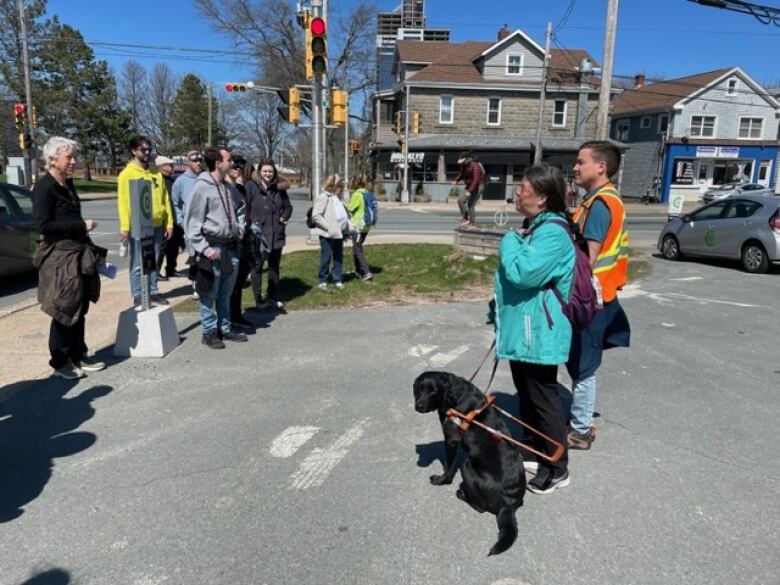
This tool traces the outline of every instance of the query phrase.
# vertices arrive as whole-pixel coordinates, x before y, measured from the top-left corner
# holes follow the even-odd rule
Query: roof
[[[636,89],[627,90],[614,98],[613,103],[613,115],[643,111],[672,108],[677,102],[702,89],[720,77],[736,68],[729,67],[670,80],[655,82]]]
[[[455,134],[430,134],[409,138],[409,149],[422,150],[463,150],[518,151],[534,150],[535,136],[502,136]],[[564,138],[545,136],[542,140],[543,148],[548,151],[563,151],[576,152],[585,140],[581,138]],[[379,149],[398,149],[397,142],[378,143]],[[609,140],[623,150],[627,149],[628,145],[615,141]]]
[[[498,44],[484,41],[467,41],[460,43],[431,41],[398,40],[397,45],[398,61],[427,64],[427,66],[409,76],[409,81],[420,82],[442,82],[468,84],[488,82],[492,84],[525,85],[522,81],[510,79],[505,80],[485,79],[477,66],[481,56]],[[598,66],[586,50],[578,49],[550,49],[550,79],[551,83],[570,84],[578,84],[577,69],[582,58],[588,58],[594,63],[594,67]],[[591,77],[591,85],[598,85],[598,80]],[[538,87],[537,81],[528,82]]]

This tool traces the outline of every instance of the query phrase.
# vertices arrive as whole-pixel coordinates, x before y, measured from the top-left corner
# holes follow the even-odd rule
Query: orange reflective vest
[[[595,263],[592,268],[601,285],[603,301],[608,302],[614,299],[618,290],[624,286],[627,280],[628,258],[628,234],[625,227],[625,209],[617,191],[612,183],[608,182],[602,186],[576,209],[572,218],[578,223],[582,234],[592,203],[599,198],[608,208],[610,215],[610,221],[606,236],[602,243]]]

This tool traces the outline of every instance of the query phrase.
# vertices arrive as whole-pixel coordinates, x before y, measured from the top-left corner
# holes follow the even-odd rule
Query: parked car
[[[0,277],[4,277],[34,270],[31,258],[37,239],[37,235],[32,213],[32,192],[27,188],[0,182]]]
[[[745,194],[746,195],[755,194],[760,195],[767,194],[772,195],[773,190],[761,184],[755,183],[732,183],[715,187],[708,190],[702,197],[703,201],[706,203],[732,196]]]
[[[671,219],[661,231],[657,246],[665,258],[675,260],[684,255],[738,259],[748,273],[765,273],[771,264],[780,264],[780,197],[769,195],[746,195],[742,194],[710,203],[678,218]]]

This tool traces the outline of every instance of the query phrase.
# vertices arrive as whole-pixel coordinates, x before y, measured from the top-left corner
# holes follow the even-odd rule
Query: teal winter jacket
[[[497,358],[536,364],[555,365],[567,362],[571,342],[572,328],[554,292],[545,287],[550,283],[557,287],[563,299],[568,299],[572,283],[575,257],[573,243],[568,232],[561,226],[544,220],[552,217],[564,219],[563,215],[544,210],[531,220],[529,228],[533,228],[531,235],[522,235],[516,230],[507,233],[500,242],[498,253],[499,265],[494,277],[496,352]]]

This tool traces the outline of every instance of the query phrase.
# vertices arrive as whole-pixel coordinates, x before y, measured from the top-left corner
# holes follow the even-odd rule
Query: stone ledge
[[[507,233],[507,229],[487,228],[479,228],[479,227],[468,229],[461,227],[455,229],[454,245],[457,249],[465,253],[472,255],[479,255],[483,256],[496,254],[500,240]]]

